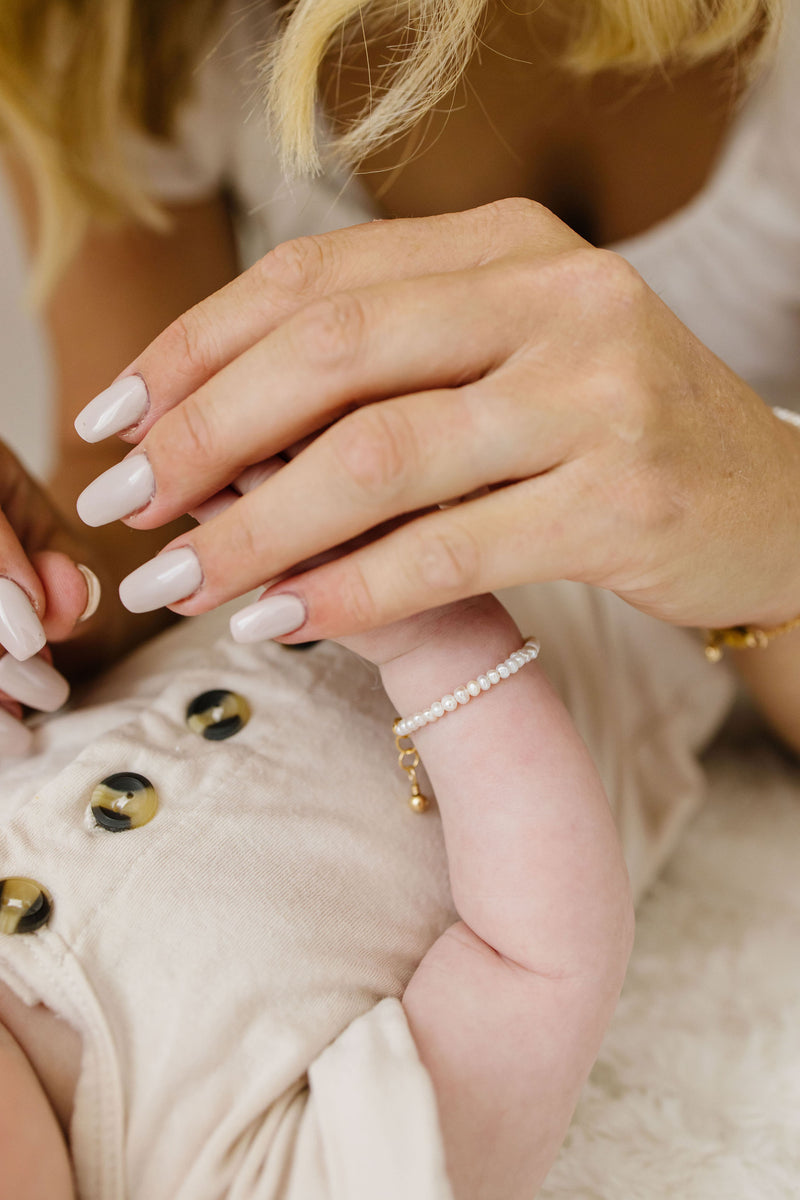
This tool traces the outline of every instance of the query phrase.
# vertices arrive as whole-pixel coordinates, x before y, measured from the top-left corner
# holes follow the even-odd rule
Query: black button
[[[200,694],[189,705],[186,712],[186,721],[191,730],[209,740],[224,740],[238,733],[250,719],[250,707],[245,698],[234,692],[222,689],[214,689]]]
[[[123,772],[110,775],[94,788],[91,798],[91,811],[98,826],[113,832],[138,828],[148,823],[156,814],[158,807],[158,798],[154,787],[146,777],[133,772]]]
[[[23,877],[13,877],[0,880],[0,933],[11,935],[34,932],[48,922],[52,911],[52,898],[46,889],[36,881]]]

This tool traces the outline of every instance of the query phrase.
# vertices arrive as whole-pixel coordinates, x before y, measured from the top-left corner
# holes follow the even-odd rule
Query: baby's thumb
[[[97,610],[101,593],[100,584],[94,572],[84,564],[77,564],[67,555],[58,551],[44,550],[31,557],[44,590],[46,602],[43,623],[48,642],[57,643],[65,640],[72,635],[78,625],[89,619]]]

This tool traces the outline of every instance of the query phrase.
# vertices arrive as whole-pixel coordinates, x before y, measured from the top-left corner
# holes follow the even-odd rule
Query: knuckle
[[[524,226],[528,226],[531,222],[540,222],[543,218],[552,219],[552,214],[540,202],[524,197],[517,196],[502,198],[491,202],[483,207],[483,211],[488,219],[493,223],[500,223],[504,225],[510,222]]]
[[[213,426],[208,408],[191,399],[177,407],[169,416],[168,428],[165,429],[165,444],[170,454],[178,451],[183,459],[195,464],[204,464],[216,459],[218,455],[219,438]]]
[[[337,628],[340,624],[342,633],[348,633],[372,629],[386,622],[381,619],[376,601],[363,570],[357,562],[353,561],[337,581],[336,595],[337,599]]]
[[[224,560],[232,569],[231,574],[248,575],[264,561],[266,548],[268,544],[262,524],[258,520],[257,512],[252,509],[244,513],[237,513],[235,518],[227,521],[224,528],[225,546]],[[208,561],[213,563],[215,556],[213,552],[208,555]],[[225,570],[224,576],[230,577]]]
[[[480,550],[474,535],[464,526],[448,523],[446,528],[437,530],[421,529],[417,536],[416,545],[412,547],[411,559],[421,584],[432,592],[445,597],[458,598],[474,594],[479,590],[480,570]]]
[[[190,378],[200,377],[205,378],[216,371],[219,358],[219,350],[216,338],[214,323],[206,318],[202,303],[193,307],[173,321],[164,334],[167,344],[164,348],[171,361],[176,364],[179,371]]]
[[[643,279],[633,266],[619,254],[609,250],[592,248],[575,251],[574,264],[583,287],[591,289],[594,296],[608,311],[612,310],[616,313],[639,302],[647,290]]]
[[[260,260],[261,269],[265,277],[295,295],[302,297],[314,292],[324,284],[324,280],[329,277],[332,269],[331,259],[332,251],[330,241],[323,236],[308,235],[279,244]]]
[[[312,367],[328,370],[342,369],[352,364],[357,357],[363,341],[366,319],[362,303],[355,295],[347,292],[317,300],[299,313],[292,323],[291,335],[295,343],[297,351]]]
[[[374,405],[357,411],[340,421],[330,432],[332,446],[341,474],[352,487],[356,497],[368,505],[373,505],[378,498],[385,500],[396,496],[403,491],[416,458],[414,433],[409,422],[399,409],[384,405]]]
[[[510,253],[516,254],[546,223],[555,221],[552,215],[541,203],[522,197],[510,197],[490,202],[477,210],[479,236],[485,248],[479,263],[483,265],[497,257],[504,257]]]

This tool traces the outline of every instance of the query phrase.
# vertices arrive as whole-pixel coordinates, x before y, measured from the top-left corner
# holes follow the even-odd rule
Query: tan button
[[[40,884],[34,880],[23,877],[12,877],[0,880],[0,933],[10,935],[34,932],[47,923],[51,915],[53,904],[49,892]]]
[[[131,772],[115,773],[106,778],[93,789],[90,803],[92,814],[97,825],[111,832],[122,831],[142,827],[154,818],[158,808],[158,798],[155,788],[145,776]]]
[[[224,740],[238,733],[250,719],[250,708],[246,699],[237,693],[222,689],[213,689],[198,695],[187,708],[186,717],[187,724],[192,731],[209,740]]]

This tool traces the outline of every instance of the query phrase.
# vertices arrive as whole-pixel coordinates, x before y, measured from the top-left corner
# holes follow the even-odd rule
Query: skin
[[[553,213],[570,218],[578,197],[583,229],[602,238],[625,236],[668,214],[702,185],[731,114],[732,92],[704,71],[644,89],[607,77],[604,96],[615,118],[588,128],[597,100],[532,55],[526,86],[546,87],[547,104],[522,106],[517,68],[492,75],[493,101],[464,105],[460,136],[378,182],[387,214],[415,218],[413,224],[377,225],[283,247],[199,307],[189,308],[235,274],[235,259],[222,205],[211,203],[186,212],[168,242],[131,230],[89,238],[49,311],[65,418],[58,492],[63,502],[117,456],[106,446],[75,457],[67,420],[120,369],[142,372],[150,389],[151,411],[127,441],[138,446],[145,434],[158,480],[157,500],[128,524],[158,537],[162,522],[187,510],[192,487],[184,464],[199,455],[207,497],[233,478],[240,457],[231,410],[252,419],[261,458],[342,418],[251,497],[237,502],[239,539],[257,583],[298,562],[279,540],[288,513],[301,555],[325,552],[391,514],[424,513],[354,552],[279,586],[303,596],[310,614],[300,638],[365,631],[413,611],[514,581],[565,575],[612,587],[638,606],[678,623],[782,620],[797,612],[798,568],[793,559],[799,465],[796,434],[774,422],[756,396],[699,345],[620,261],[593,249]],[[515,814],[512,844],[498,840],[503,879],[509,867],[544,882],[513,915],[492,910],[493,894],[466,870],[484,871],[493,809],[482,794],[468,817],[478,835],[454,873],[468,918],[427,955],[404,999],[414,1036],[437,1087],[449,1160],[459,1196],[527,1196],[553,1157],[618,991],[630,942],[630,910],[606,808],[537,672],[526,668],[522,694],[579,775],[572,790],[558,771],[545,781],[577,807],[566,822],[593,835],[567,838],[547,799],[533,824],[501,779],[503,806]],[[790,635],[760,660],[773,668],[750,673],[753,690],[789,741],[798,746],[800,640]],[[439,689],[435,656],[393,649],[382,667],[385,684],[402,711]],[[176,611],[201,612],[226,597],[220,564],[232,519],[225,514],[175,544],[196,544],[207,576],[202,591]],[[86,534],[83,560],[119,575],[135,563],[117,528]],[[418,735],[427,762],[457,779],[464,742],[445,722]],[[480,701],[492,757],[513,724],[499,703],[503,690]],[[481,643],[507,653],[509,628],[479,609],[474,630]],[[492,1128],[512,1176],[486,1175],[485,1129]],[[469,648],[462,609],[456,637],[440,624],[434,644],[457,656]],[[429,506],[488,483],[497,490],[443,514]],[[118,635],[97,616],[113,652],[144,635],[125,619]],[[211,450],[212,415],[229,405],[226,435]],[[459,1030],[478,1018],[481,1036],[466,1057]],[[669,173],[630,172],[644,149]],[[473,209],[517,192],[544,201],[547,210],[521,200]],[[514,52],[535,41],[528,23],[525,43],[506,25]],[[177,471],[164,471],[166,430]],[[308,502],[313,492],[327,497],[324,513]],[[534,919],[545,894],[549,919]],[[439,445],[463,451],[433,456]],[[511,1028],[513,1054],[501,1040]]]
[[[125,522],[134,530],[152,530],[214,496],[235,501],[227,486],[243,467],[306,439],[290,466],[169,547],[191,545],[200,559],[204,584],[174,612],[201,613],[270,579],[302,599],[308,616],[297,640],[347,635],[486,589],[564,577],[610,589],[641,610],[683,626],[776,625],[798,614],[800,574],[796,553],[800,437],[773,417],[756,393],[697,341],[621,258],[592,246],[547,208],[527,199],[497,200],[514,188],[582,217],[582,225],[606,238],[632,236],[690,199],[707,178],[743,84],[732,56],[674,76],[639,79],[609,73],[580,84],[552,64],[559,33],[549,18],[517,20],[508,14],[491,26],[450,121],[435,119],[427,142],[419,130],[369,163],[365,181],[394,220],[286,244],[166,329],[123,373],[140,373],[149,388],[150,411],[124,439],[148,455],[157,480],[154,500]],[[760,666],[742,665],[757,700],[791,746],[800,749],[800,635],[788,635]],[[363,89],[363,67],[356,60],[343,78],[344,104],[356,104]],[[474,499],[443,512],[436,505],[466,494]],[[447,209],[481,201],[489,205],[447,215]],[[521,94],[537,95],[537,106],[519,105]]]

